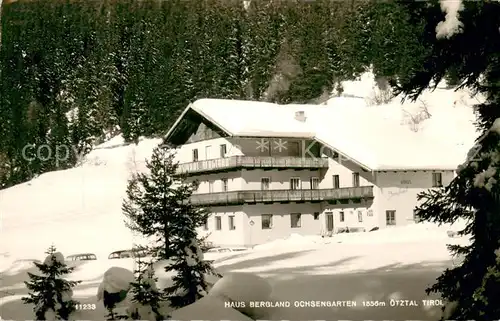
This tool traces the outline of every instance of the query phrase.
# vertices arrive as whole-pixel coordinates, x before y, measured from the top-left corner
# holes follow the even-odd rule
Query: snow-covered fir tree
[[[167,268],[169,270],[178,272],[173,278],[174,285],[165,289],[166,294],[169,298],[170,304],[173,308],[178,308],[186,306],[196,301],[207,294],[208,289],[204,276],[207,272],[215,274],[209,263],[203,260],[203,254],[192,230],[184,229],[179,225],[178,230],[180,237],[175,240],[173,246],[177,250],[178,255],[172,258],[173,264]],[[185,291],[179,292],[179,289],[184,289]]]
[[[161,315],[160,308],[160,304],[163,299],[163,293],[156,287],[157,278],[154,271],[154,261],[146,262],[139,257],[136,261],[137,265],[135,282],[131,282],[131,288],[130,293],[132,296],[132,303],[128,310],[129,317],[134,320],[145,320],[158,321],[166,319]]]
[[[415,213],[425,221],[440,223],[453,223],[461,219],[467,222],[466,227],[458,234],[470,236],[471,244],[466,246],[457,245],[449,246],[452,253],[464,259],[460,265],[446,270],[426,292],[438,292],[448,303],[444,309],[443,320],[500,320],[500,306],[497,301],[500,296],[500,261],[497,256],[500,245],[500,97],[498,89],[500,85],[500,34],[499,30],[500,2],[484,1],[482,2],[464,2],[458,18],[462,27],[457,34],[444,27],[441,21],[445,15],[435,15],[437,10],[445,10],[445,7],[423,5],[414,3],[408,4],[410,11],[420,10],[419,16],[425,16],[427,23],[426,32],[422,34],[422,43],[428,43],[430,51],[423,64],[415,65],[411,73],[412,77],[407,81],[400,81],[398,90],[415,99],[433,83],[436,87],[449,73],[464,87],[468,87],[485,98],[483,102],[476,105],[477,125],[482,134],[476,141],[476,145],[471,149],[465,162],[457,169],[457,175],[449,185],[441,189],[428,191],[419,195],[420,204]],[[439,31],[450,31],[444,37]]]
[[[25,304],[34,304],[33,310],[35,314],[36,320],[69,320],[71,314],[75,311],[77,302],[72,300],[73,288],[81,281],[68,281],[63,278],[72,272],[74,268],[67,267],[64,261],[64,256],[59,252],[57,252],[55,247],[51,246],[46,253],[49,254],[43,263],[34,262],[35,266],[40,270],[40,275],[28,272],[30,280],[24,282],[30,292],[28,297],[23,297],[22,300]]]
[[[207,211],[193,205],[190,201],[190,197],[197,186],[197,182],[189,182],[178,174],[178,164],[174,161],[175,154],[163,146],[158,146],[154,150],[150,161],[146,161],[147,173],[137,173],[130,179],[127,189],[127,196],[123,204],[123,211],[127,219],[126,224],[133,231],[140,233],[153,242],[152,250],[160,260],[166,260],[168,263],[165,268],[166,273],[174,272],[174,285],[164,290],[173,307],[181,307],[192,303],[203,296],[208,287],[204,279],[204,273],[216,274],[211,265],[195,255],[200,253],[196,244],[197,234],[196,229],[204,224],[208,215]]]

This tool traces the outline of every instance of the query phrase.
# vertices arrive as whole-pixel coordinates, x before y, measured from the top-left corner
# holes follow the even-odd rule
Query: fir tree
[[[436,86],[445,77],[451,73],[462,85],[482,94],[486,98],[485,102],[476,106],[477,114],[477,126],[482,132],[463,165],[459,166],[456,178],[447,186],[439,190],[428,191],[419,195],[419,199],[422,203],[416,210],[416,214],[424,220],[439,223],[453,223],[462,218],[468,223],[459,234],[471,236],[471,244],[467,246],[450,246],[451,253],[464,257],[461,265],[447,270],[437,279],[437,283],[428,289],[427,293],[436,292],[452,304],[450,309],[443,315],[443,319],[464,320],[495,320],[500,318],[500,307],[498,303],[500,284],[499,272],[500,264],[497,255],[500,244],[500,172],[500,96],[498,90],[500,83],[500,7],[500,2],[485,1],[483,2],[463,2],[464,9],[459,12],[459,19],[463,25],[462,31],[443,39],[437,38],[436,27],[445,15],[440,9],[438,5],[432,6],[425,4],[408,4],[409,11],[419,20],[423,13],[427,21],[426,29],[422,36],[422,42],[429,44],[431,51],[419,68],[414,68],[411,73],[412,77],[395,87],[415,100],[432,82]]]
[[[173,243],[173,247],[177,249],[178,255],[172,258],[173,264],[166,270],[171,271],[177,271],[173,278],[174,283],[172,286],[165,289],[166,295],[169,297],[170,305],[175,308],[180,308],[188,305],[196,301],[207,294],[208,290],[204,277],[206,273],[216,274],[209,263],[203,260],[203,254],[199,245],[196,239],[196,234],[194,229],[186,229],[180,224],[176,226],[179,237]],[[181,289],[184,291],[179,291]]]
[[[51,246],[46,253],[48,254],[45,262],[41,263],[34,262],[35,266],[39,269],[42,275],[33,274],[28,272],[30,281],[25,281],[26,286],[30,291],[29,296],[22,299],[25,304],[33,304],[36,320],[47,320],[47,312],[51,312],[55,313],[55,318],[59,320],[68,320],[71,313],[75,311],[75,307],[77,302],[71,299],[72,292],[72,288],[76,286],[81,281],[68,281],[62,278],[72,272],[74,268],[68,268],[61,253],[57,252],[55,247]]]
[[[190,252],[198,253],[193,247],[193,241],[197,236],[196,229],[204,224],[208,214],[204,209],[197,208],[191,204],[190,197],[197,186],[196,182],[188,182],[177,174],[178,165],[174,160],[174,155],[172,151],[160,146],[154,149],[151,160],[146,162],[148,173],[140,173],[134,174],[127,187],[127,196],[123,205],[123,211],[128,220],[126,224],[133,231],[138,232],[153,241],[153,252],[162,260],[167,260],[168,264],[165,268],[166,272],[178,273],[174,277],[174,285],[165,291],[173,306],[180,307],[192,303],[202,296],[207,287],[203,273],[215,273],[209,264],[192,258]]]
[[[157,321],[164,320],[164,318],[161,314],[160,309],[160,304],[163,299],[163,295],[156,287],[157,278],[154,271],[154,261],[147,262],[143,261],[139,256],[136,261],[137,265],[137,268],[135,272],[137,276],[136,281],[131,283],[131,288],[130,292],[132,295],[132,302],[136,303],[129,312],[130,317],[134,320],[152,320],[153,318]]]

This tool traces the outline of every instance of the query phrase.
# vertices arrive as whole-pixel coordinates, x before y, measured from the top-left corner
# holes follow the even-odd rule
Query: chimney
[[[295,114],[295,119],[301,122],[305,122],[306,120],[305,112],[303,111],[296,111]]]

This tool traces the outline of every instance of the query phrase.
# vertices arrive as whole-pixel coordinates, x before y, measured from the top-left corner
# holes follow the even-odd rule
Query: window
[[[367,216],[371,217],[372,215],[373,217],[373,211],[371,208],[369,211],[368,209]]]
[[[216,230],[221,230],[222,228],[222,224],[221,217],[219,216],[217,216],[215,217],[216,221],[215,219],[216,225]]]
[[[227,192],[228,190],[228,179],[226,178],[222,178],[221,180],[222,190],[223,192]]]
[[[396,211],[394,210],[387,210],[386,213],[386,224],[387,226],[391,226],[396,225],[395,215]]]
[[[229,219],[229,229],[231,230],[235,230],[234,218],[236,218],[232,215],[228,217]]]
[[[272,227],[272,214],[262,214],[261,217],[262,226],[261,224],[262,229],[271,229]]]
[[[208,222],[208,218],[207,218],[204,223],[204,230],[208,230],[209,229]]]
[[[310,180],[310,188],[313,189],[318,189],[319,187],[319,178],[317,177],[311,177]]]
[[[358,222],[363,222],[363,215],[362,211],[358,211]]]
[[[290,179],[290,189],[292,190],[296,190],[300,189],[300,178],[296,177]]]
[[[442,174],[440,173],[432,173],[432,187],[442,187]]]
[[[333,188],[336,189],[340,188],[340,184],[339,175],[333,175]]]
[[[209,193],[213,193],[213,187],[214,183],[213,185],[214,182],[213,181],[209,181]]]
[[[265,178],[261,178],[261,190],[269,190],[270,186],[270,178],[266,177]]]
[[[352,183],[353,187],[359,187],[360,184],[359,173],[353,173],[352,175],[353,181]]]
[[[340,216],[339,214],[340,218],[340,222],[344,222],[345,218],[345,215],[343,211],[339,212]]]
[[[198,157],[198,149],[193,149],[192,154],[192,160],[193,162],[197,162],[199,158]]]
[[[314,220],[319,220],[320,213],[318,212],[314,212],[313,214]]]
[[[415,208],[413,211],[413,218],[414,222],[417,222],[415,223],[421,222],[420,216],[417,214],[417,210]]]
[[[221,158],[225,158],[227,154],[227,148],[226,144],[221,144],[220,147],[220,156]]]
[[[300,228],[301,226],[301,214],[299,213],[292,213],[291,215],[290,213],[291,223],[291,227],[294,228]]]

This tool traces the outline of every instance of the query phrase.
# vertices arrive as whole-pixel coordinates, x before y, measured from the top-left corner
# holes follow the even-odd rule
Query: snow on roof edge
[[[234,133],[223,126],[218,122],[216,121],[210,116],[206,113],[202,111],[198,108],[192,103],[190,106],[191,109],[204,117],[212,123],[216,125],[225,132],[231,136],[234,136]]]
[[[390,161],[385,163],[381,163],[368,160],[361,161],[357,158],[351,157],[345,152],[328,144],[322,139],[318,138],[318,133],[305,130],[303,131],[298,128],[298,130],[287,131],[282,129],[277,131],[269,130],[254,130],[247,128],[233,128],[229,130],[227,125],[215,120],[222,115],[220,115],[214,118],[210,111],[203,108],[203,101],[213,102],[216,101],[224,101],[241,102],[239,100],[215,99],[203,98],[191,103],[188,106],[180,116],[174,125],[169,131],[170,134],[188,110],[191,109],[226,132],[231,137],[239,136],[254,137],[258,138],[263,137],[283,138],[288,137],[313,139],[318,142],[334,150],[341,155],[351,159],[353,162],[369,171],[400,171],[431,170],[442,171],[455,170],[458,164],[452,164],[446,161],[441,164],[432,161],[419,164],[406,165],[402,163],[397,164]],[[253,101],[241,101],[252,104],[265,104],[282,107],[287,105],[276,104],[267,102]],[[289,105],[292,107],[301,107],[302,105]],[[315,105],[304,105],[308,107]]]

